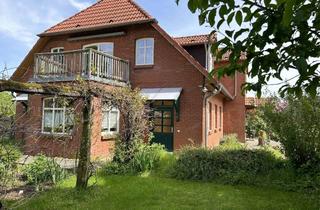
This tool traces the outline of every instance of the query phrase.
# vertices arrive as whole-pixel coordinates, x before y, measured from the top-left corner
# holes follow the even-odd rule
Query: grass
[[[150,210],[155,209],[228,209],[248,209],[252,210],[257,209],[320,209],[317,203],[318,201],[297,193],[279,191],[270,189],[242,186],[228,186],[209,183],[185,181],[149,176],[109,176],[99,175],[96,184],[92,186],[86,191],[77,191],[73,189],[75,182],[75,178],[73,177],[62,182],[55,188],[47,192],[45,192],[27,201],[24,205],[19,207],[18,209],[93,209],[128,209],[132,210],[137,209],[146,209]]]

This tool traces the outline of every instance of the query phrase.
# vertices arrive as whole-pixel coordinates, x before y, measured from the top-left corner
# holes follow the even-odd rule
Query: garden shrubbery
[[[31,163],[25,166],[24,171],[24,173],[27,178],[28,183],[31,184],[38,186],[42,184],[54,184],[59,181],[66,177],[67,172],[60,167],[54,160],[54,159],[41,155],[41,156],[36,157],[36,159]]]
[[[267,104],[263,109],[264,117],[272,129],[277,135],[284,148],[285,154],[295,168],[299,170],[306,169],[306,172],[313,170],[320,171],[320,97],[315,97],[315,98],[304,96],[303,98],[297,99],[290,97],[283,99],[275,98],[272,103]]]
[[[2,139],[0,142],[0,186],[6,187],[7,185],[11,185],[15,181],[18,168],[17,160],[21,157],[21,153],[17,145],[16,145],[11,141],[6,139]]]
[[[248,150],[241,148],[231,149],[230,147],[227,149],[209,149],[188,147],[190,148],[184,148],[178,155],[178,159],[173,169],[173,176],[180,179],[203,180],[213,181],[216,180],[222,181],[225,183],[230,183],[234,184],[241,183],[247,183],[251,181],[250,179],[258,175],[263,175],[273,170],[283,166],[283,160],[277,158],[269,152],[265,150]]]
[[[133,174],[140,173],[153,170],[159,165],[161,154],[165,153],[164,146],[157,144],[148,144],[138,140],[133,142],[132,143],[131,153],[130,156],[132,157],[128,162],[126,158],[128,150],[124,149],[124,145],[119,142],[117,142],[115,150],[115,155],[112,162],[106,164],[105,171],[109,174]]]

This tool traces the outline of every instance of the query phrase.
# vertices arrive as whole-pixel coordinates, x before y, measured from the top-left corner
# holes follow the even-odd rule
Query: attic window
[[[80,27],[82,25],[78,24],[77,23],[76,27]]]
[[[192,38],[191,42],[195,42],[194,38],[193,40]]]
[[[114,21],[113,20],[109,20],[109,23],[113,23]]]

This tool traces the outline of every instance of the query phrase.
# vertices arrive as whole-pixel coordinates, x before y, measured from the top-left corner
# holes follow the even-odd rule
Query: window
[[[218,126],[218,121],[217,119],[218,115],[217,117],[218,113],[218,108],[216,104],[215,107],[215,128],[219,127]]]
[[[82,48],[87,49],[92,49],[97,50],[106,54],[111,55],[113,56],[114,52],[114,43],[110,42],[106,42],[104,43],[97,43],[86,45]]]
[[[42,132],[44,133],[59,134],[67,134],[71,132],[73,127],[73,115],[72,110],[69,106],[69,101],[65,99],[61,98],[45,98],[43,101],[43,111],[42,128]]]
[[[57,48],[53,48],[51,49],[51,53],[60,53],[64,52],[64,48],[62,47],[55,47]]]
[[[142,39],[138,39],[136,42],[136,65],[153,65],[154,63],[154,39],[152,38],[146,38]]]
[[[222,127],[222,108],[220,105],[219,110],[219,126],[221,130]]]
[[[90,59],[95,59],[97,63],[97,64],[94,69],[98,70],[101,77],[106,76],[106,77],[114,75],[113,74],[113,60],[110,58],[104,56],[98,55],[96,58],[96,56]],[[114,54],[114,43],[112,42],[105,42],[103,43],[96,43],[83,46],[83,49],[93,49],[104,53],[105,54],[113,56]],[[92,72],[93,75],[96,75],[98,72]],[[89,63],[89,56],[88,58],[87,63]]]
[[[209,129],[211,132],[213,128],[212,123],[212,103],[210,102],[208,102],[208,115],[209,113],[208,120]]]
[[[102,133],[112,134],[114,133],[118,133],[119,131],[119,110],[114,108],[104,107],[102,111],[102,117],[103,115],[102,122]]]

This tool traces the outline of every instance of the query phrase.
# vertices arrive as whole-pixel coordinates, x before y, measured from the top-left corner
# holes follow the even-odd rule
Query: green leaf
[[[222,19],[218,22],[217,27],[218,30],[224,22],[226,20]]]
[[[232,38],[234,31],[227,30],[225,31],[227,35],[231,38]]]
[[[270,4],[271,0],[264,0],[264,3],[267,8]]]
[[[245,29],[241,29],[235,33],[233,39],[234,37],[234,41],[235,40],[241,35],[245,32],[249,31],[249,29],[247,28],[243,28]]]
[[[243,19],[242,12],[239,10],[236,14],[236,21],[239,26],[241,26]]]
[[[205,23],[207,15],[207,13],[201,13],[199,16],[199,24],[202,25]]]
[[[197,8],[198,8],[197,0],[189,0],[188,5],[189,10],[193,13],[195,13]]]
[[[235,13],[233,12],[231,13],[230,13],[227,19],[227,23],[229,26],[232,21]]]
[[[224,18],[224,15],[227,14],[227,10],[228,12],[227,7],[224,3],[220,8],[219,12],[219,16],[222,18]]]
[[[212,9],[209,14],[208,17],[208,21],[211,27],[213,27],[215,24],[216,10],[217,9]]]

